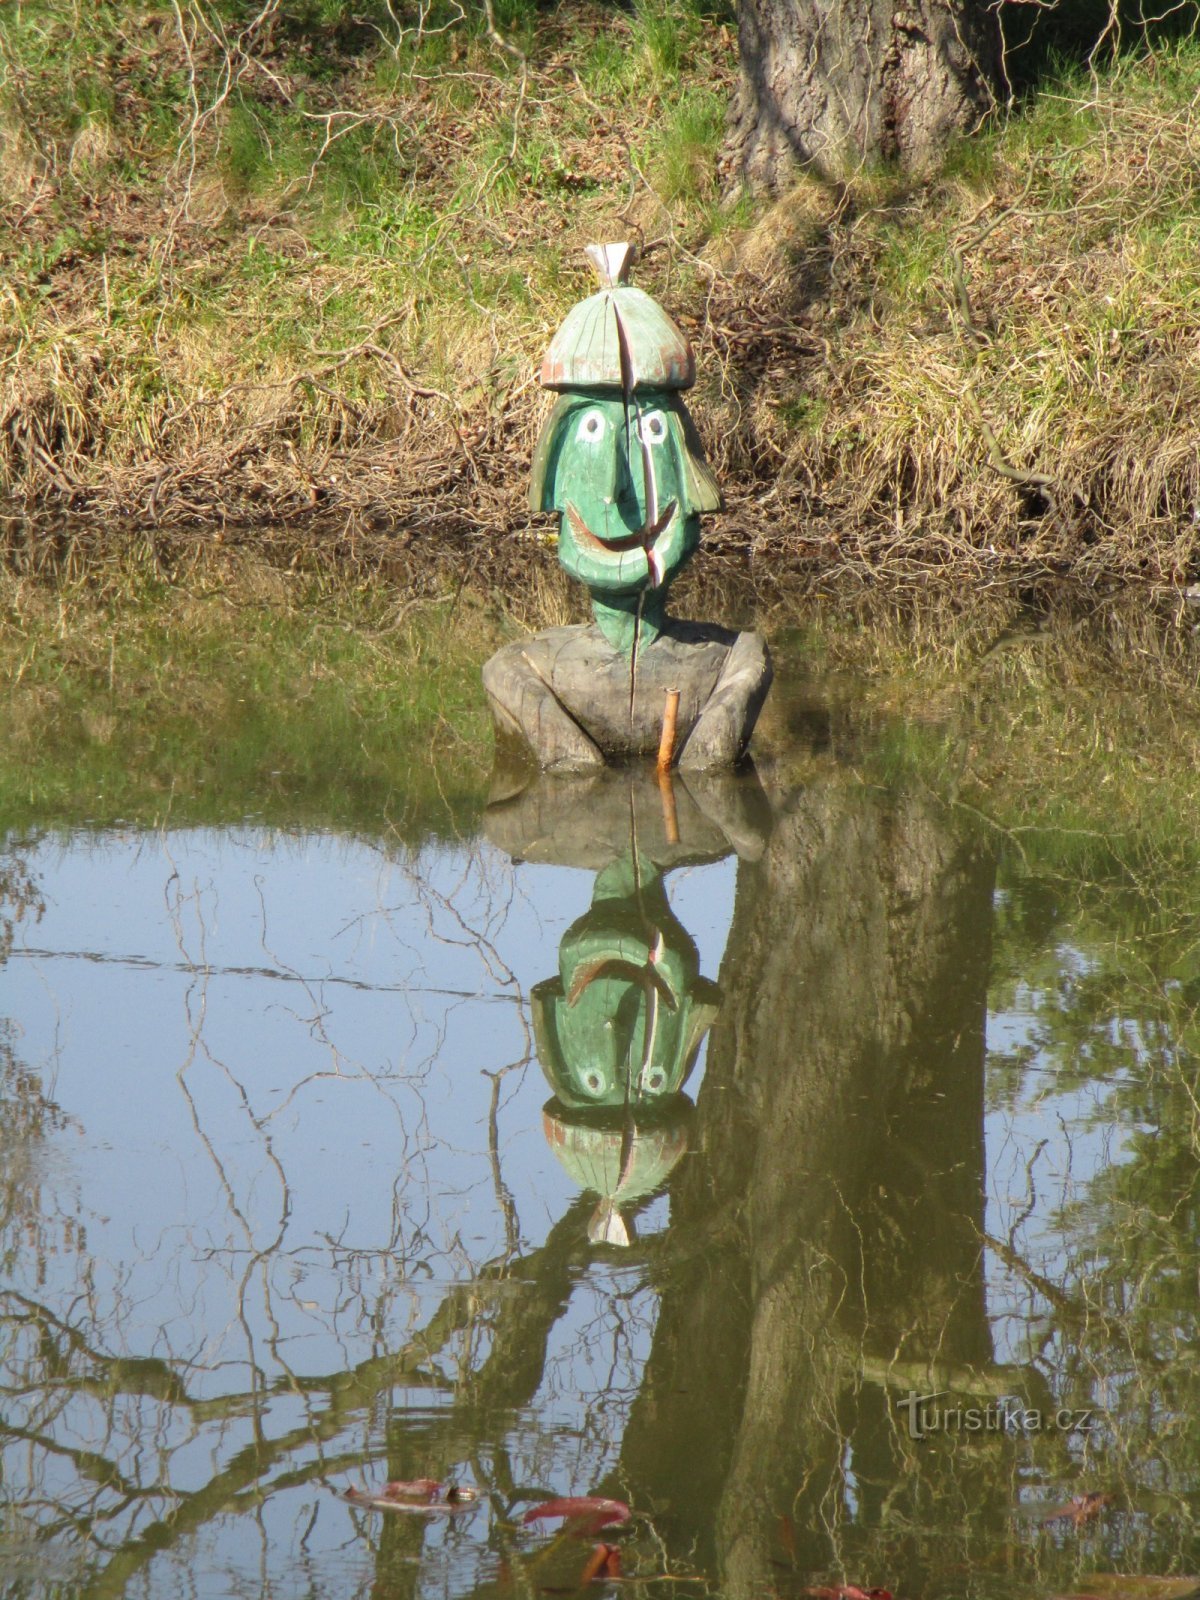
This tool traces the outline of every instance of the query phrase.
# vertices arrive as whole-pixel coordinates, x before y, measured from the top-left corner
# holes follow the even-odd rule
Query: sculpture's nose
[[[629,499],[634,491],[629,468],[629,463],[623,439],[617,444],[607,465],[601,469],[606,475],[607,480],[603,490],[605,502],[609,504],[618,504]]]

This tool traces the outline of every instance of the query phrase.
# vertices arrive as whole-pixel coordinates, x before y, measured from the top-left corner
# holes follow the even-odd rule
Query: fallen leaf
[[[580,1587],[598,1578],[615,1578],[621,1575],[620,1553],[618,1547],[602,1542],[596,1546],[581,1575]]]
[[[409,1481],[389,1481],[376,1493],[350,1486],[344,1492],[344,1498],[351,1503],[374,1509],[426,1515],[458,1512],[469,1508],[476,1499],[476,1491],[466,1486],[444,1485],[435,1480],[422,1479]]]
[[[444,1487],[438,1480],[424,1478],[416,1480],[404,1481],[395,1480],[386,1482],[380,1492],[382,1498],[394,1500],[421,1500],[431,1503],[445,1498]]]
[[[540,1503],[524,1513],[521,1521],[525,1526],[538,1520],[564,1518],[570,1524],[571,1532],[581,1536],[595,1534],[603,1528],[628,1521],[631,1515],[629,1506],[623,1502],[601,1497],[582,1496],[561,1498]]]

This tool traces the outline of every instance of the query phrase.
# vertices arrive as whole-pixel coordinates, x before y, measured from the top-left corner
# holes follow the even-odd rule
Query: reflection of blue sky
[[[500,1071],[496,1146],[519,1224],[521,1254],[536,1250],[577,1193],[543,1139],[540,1113],[549,1091],[532,1053],[525,1000],[532,985],[556,972],[561,935],[591,902],[593,873],[512,862],[480,841],[408,856],[366,841],[245,829],[89,836],[42,842],[31,864],[48,904],[42,921],[20,926],[3,1007],[19,1026],[18,1051],[73,1119],[35,1166],[59,1248],[39,1261],[25,1248],[18,1287],[85,1329],[97,1349],[176,1362],[193,1397],[251,1395],[285,1374],[317,1379],[406,1346],[456,1283],[470,1282],[505,1253],[507,1236],[487,1142],[493,1078]],[[1039,1043],[1038,994],[1018,989],[1014,1008],[988,1018],[988,1051],[1027,1061],[986,1110],[986,1228],[1052,1281],[1069,1279],[1074,1264],[1054,1221],[1126,1147],[1107,1109],[1111,1080],[1065,1089]],[[601,1254],[580,1275],[551,1336],[539,1394],[502,1421],[514,1481],[559,1493],[587,1493],[613,1469],[650,1345],[657,1305],[639,1266]],[[261,1593],[264,1570],[282,1595],[307,1587],[330,1600],[369,1592],[375,1523],[357,1532],[348,1509],[314,1485],[274,1486],[319,1448],[302,1442],[265,1475],[263,1499],[236,1504],[176,1549],[158,1554],[129,1594],[192,1593],[198,1571],[212,1593]],[[248,1398],[232,1417],[200,1422],[151,1398],[64,1394],[46,1428],[55,1440],[117,1458],[129,1475],[187,1492],[205,1485],[251,1440],[254,1407],[265,1438],[304,1432],[326,1398],[299,1385]],[[488,1353],[487,1318],[445,1342],[430,1362],[442,1385],[395,1387],[382,1406],[357,1412],[320,1449],[383,1470],[384,1426],[401,1418],[417,1473],[422,1438]],[[671,905],[699,947],[703,974],[717,978],[732,909],[735,860],[670,874]],[[1027,1361],[1031,1321],[1043,1308],[1031,1286],[988,1251],[988,1306],[997,1361]],[[425,1539],[420,1594],[460,1592],[483,1575],[479,1510],[471,1523],[431,1526]],[[2,1462],[9,1494],[34,1470],[40,1491],[70,1502],[83,1492],[71,1461],[12,1446]],[[642,1235],[667,1225],[667,1201],[659,1197],[638,1218]],[[511,1290],[483,1282],[477,1292],[484,1311]],[[34,1396],[9,1406],[10,1424],[37,1407]],[[20,1364],[20,1338],[2,1359]]]
[[[1058,1284],[1077,1276],[1070,1237],[1056,1224],[1063,1211],[1086,1202],[1089,1188],[1099,1173],[1128,1157],[1127,1140],[1133,1129],[1115,1119],[1111,1106],[1113,1078],[1088,1078],[1064,1090],[1058,1065],[1042,1047],[1043,1020],[1038,1015],[1043,995],[1023,985],[1016,986],[1014,1009],[988,1014],[987,1051],[1023,1062],[1019,1077],[1006,1076],[1004,1090],[990,1094],[985,1120],[985,1231],[1013,1249],[1035,1273]],[[1029,1283],[990,1249],[986,1256],[988,1310],[996,1358],[1001,1363],[1028,1361],[1032,1353],[1030,1336],[1048,1308]],[[1084,974],[1088,963],[1080,953],[1064,946],[1056,952],[1060,972]],[[1133,1025],[1120,1025],[1120,1039],[1135,1056],[1140,1043]]]
[[[408,866],[344,841],[237,838],[200,833],[124,848],[86,840],[78,850],[47,849],[37,864],[49,909],[24,940],[40,952],[10,964],[7,1002],[22,1025],[22,1058],[47,1067],[56,1094],[83,1126],[73,1157],[95,1255],[110,1262],[152,1261],[149,1278],[158,1279],[164,1245],[179,1257],[211,1251],[205,1285],[237,1276],[239,1256],[272,1243],[280,1228],[286,1179],[289,1208],[279,1255],[288,1279],[308,1285],[290,1297],[299,1310],[322,1304],[317,1263],[352,1252],[374,1253],[368,1296],[389,1273],[420,1261],[419,1285],[459,1277],[499,1254],[504,1242],[487,1155],[488,1072],[522,1060],[529,1051],[519,1001],[529,982],[554,967],[561,916],[537,912],[496,856],[425,859]],[[537,1243],[574,1192],[540,1138],[543,1080],[535,1067],[510,1074],[502,1086],[501,1156],[528,1241]],[[170,1301],[179,1297],[186,1326],[193,1285],[125,1286],[141,1309],[129,1336],[172,1325]],[[522,972],[509,972],[486,946],[493,932],[521,956]],[[314,1340],[319,1332],[301,1319],[288,1337]],[[338,1355],[311,1351],[315,1371]],[[483,944],[469,943],[469,930],[483,928]],[[338,1289],[324,1285],[332,1316]]]
[[[532,1053],[524,999],[533,983],[556,972],[560,936],[591,902],[592,873],[512,863],[482,842],[406,857],[365,841],[246,829],[46,839],[31,859],[48,907],[40,922],[23,925],[6,976],[5,1011],[19,1024],[18,1052],[74,1120],[42,1166],[43,1212],[70,1216],[76,1244],[27,1267],[20,1289],[87,1328],[98,1350],[181,1362],[193,1397],[245,1395],[288,1372],[299,1378],[333,1374],[410,1341],[456,1281],[467,1281],[505,1253],[505,1228],[487,1144],[492,1077],[502,1070],[497,1127],[501,1174],[516,1207],[522,1253],[537,1247],[577,1193],[542,1138],[541,1108],[549,1092]],[[655,1304],[637,1269],[600,1261],[577,1286],[552,1336],[542,1387],[531,1411],[513,1418],[507,1442],[517,1481],[584,1493],[613,1465],[652,1334]],[[56,1440],[119,1457],[126,1472],[185,1492],[201,1487],[250,1437],[250,1400],[237,1416],[206,1427],[146,1397],[110,1402],[79,1393],[64,1399],[48,1430]],[[285,1568],[319,1494],[312,1484],[272,1495],[254,1518],[225,1516],[149,1568],[147,1594],[185,1590],[197,1562],[207,1571],[257,1572],[265,1538]],[[731,912],[734,863],[673,874],[671,898],[715,978]],[[304,1547],[329,1596],[354,1593],[368,1571],[352,1563],[335,1583],[322,1558],[351,1538],[347,1509],[329,1499]],[[259,1399],[259,1425],[269,1438],[303,1427],[324,1401],[294,1390]],[[487,1354],[487,1333],[450,1339],[431,1364],[451,1386]],[[326,1451],[380,1454],[382,1417],[362,1418]],[[76,1471],[67,1459],[37,1456],[38,1487],[71,1501]],[[418,1436],[423,1413],[447,1403],[445,1393],[415,1388],[391,1397]],[[4,1471],[11,1492],[28,1468],[28,1451],[11,1449]],[[639,1219],[643,1234],[666,1224],[666,1200],[655,1201]],[[312,1458],[305,1445],[279,1464],[284,1473]],[[425,1543],[454,1547],[454,1530],[434,1529]]]

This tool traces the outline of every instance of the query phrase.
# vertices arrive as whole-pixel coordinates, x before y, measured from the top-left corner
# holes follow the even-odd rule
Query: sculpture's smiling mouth
[[[611,539],[602,539],[590,529],[572,501],[566,503],[565,514],[573,536],[579,548],[610,562],[619,567],[623,557],[631,551],[645,552],[651,587],[658,588],[664,581],[666,574],[663,558],[657,546],[660,536],[669,528],[676,511],[676,502],[671,500],[651,525],[642,530]]]
[[[566,513],[572,533],[580,546],[602,556],[611,554],[618,555],[629,551],[643,548],[643,533],[636,532],[613,539],[604,540],[592,532],[573,503],[567,502]]]

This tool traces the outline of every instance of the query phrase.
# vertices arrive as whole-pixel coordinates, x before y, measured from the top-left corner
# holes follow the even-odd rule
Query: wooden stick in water
[[[662,804],[665,836],[668,844],[679,844],[678,822],[671,770],[659,768],[657,778]]]
[[[669,689],[666,694],[662,730],[656,768],[657,778],[662,802],[664,826],[667,842],[674,845],[679,842],[678,824],[672,777],[672,763],[674,758],[677,728],[677,716],[680,693],[678,689]]]
[[[678,706],[681,692],[677,689],[668,689],[666,695],[661,737],[657,760],[657,770],[660,775],[669,771],[672,765],[675,751]]]

